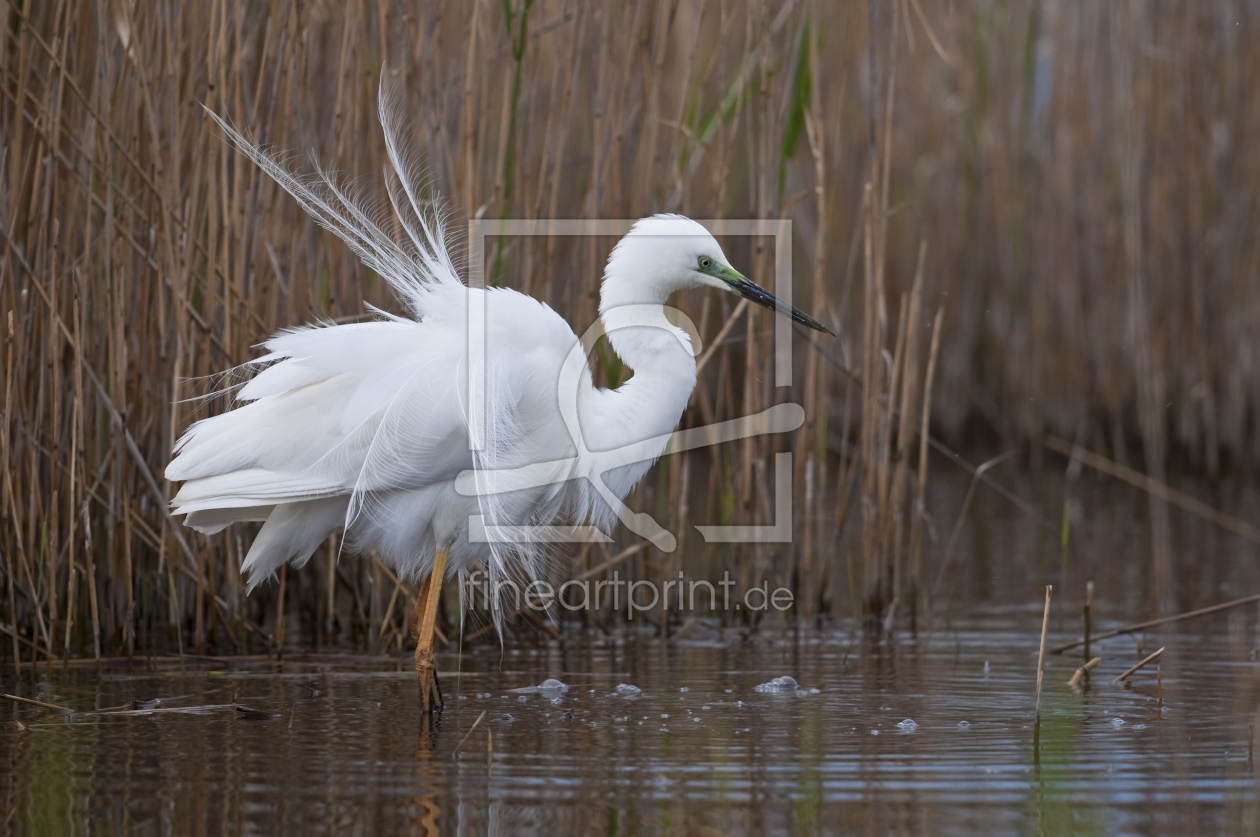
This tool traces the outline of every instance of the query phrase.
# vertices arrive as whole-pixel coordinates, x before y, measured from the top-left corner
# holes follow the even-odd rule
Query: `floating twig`
[[[1119,683],[1124,681],[1140,669],[1156,659],[1164,652],[1165,648],[1163,646],[1124,672],[1115,679],[1112,683]]]
[[[16,702],[22,703],[65,713],[73,713],[74,710],[64,707],[48,703],[9,694],[0,693],[0,697]]]

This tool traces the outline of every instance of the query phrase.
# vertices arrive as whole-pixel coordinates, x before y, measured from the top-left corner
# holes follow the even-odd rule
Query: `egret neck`
[[[696,383],[696,366],[690,336],[667,319],[664,304],[672,289],[667,284],[628,276],[619,269],[624,251],[619,248],[610,260],[601,294],[600,314],[607,338],[614,352],[635,374],[616,389],[590,390],[587,408],[582,411],[582,428],[587,448],[593,451],[609,451],[671,433],[678,424]],[[613,482],[629,481],[627,492],[652,462],[645,462],[613,476]]]

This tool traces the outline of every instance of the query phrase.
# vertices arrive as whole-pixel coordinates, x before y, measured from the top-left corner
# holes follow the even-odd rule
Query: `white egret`
[[[415,163],[399,136],[397,112],[382,90],[380,114],[390,164],[386,182],[400,235],[385,230],[395,222],[370,212],[323,172],[303,178],[211,114],[237,146],[387,282],[409,309],[409,317],[376,312],[377,321],[342,325],[321,324],[287,329],[265,342],[266,354],[238,369],[251,377],[234,395],[239,407],[193,424],[178,442],[165,476],[184,483],[171,503],[191,528],[211,534],[236,521],[265,521],[242,566],[250,589],[288,562],[300,568],[330,535],[340,530],[347,550],[375,553],[403,578],[424,580],[410,623],[423,710],[441,708],[431,640],[444,577],[486,563],[493,578],[515,559],[536,576],[541,547],[526,541],[497,543],[474,532],[473,519],[507,529],[565,521],[606,527],[613,522],[613,510],[662,453],[664,439],[678,423],[697,380],[689,336],[666,320],[663,304],[676,291],[705,286],[740,295],[819,331],[829,331],[809,316],[784,304],[736,271],[708,230],[681,215],[660,215],[638,221],[613,249],[604,272],[599,310],[612,348],[635,374],[615,390],[595,388],[584,354],[565,384],[566,361],[579,341],[571,327],[547,305],[513,290],[467,288],[458,277],[444,238],[442,218],[420,198]],[[484,310],[483,424],[478,444],[469,444],[476,411],[469,406],[469,305]],[[594,453],[639,443],[649,447],[612,469]],[[497,484],[494,475],[542,466],[547,479]],[[565,420],[562,392],[571,394],[584,443],[577,446]],[[471,471],[481,490],[460,492],[457,479]]]

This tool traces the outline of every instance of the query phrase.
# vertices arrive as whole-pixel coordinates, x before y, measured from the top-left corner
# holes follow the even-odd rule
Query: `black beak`
[[[812,329],[834,336],[832,331],[807,314],[785,303],[763,288],[741,276],[736,280],[726,279],[732,290],[752,302],[781,314],[788,316],[795,322],[800,323]]]

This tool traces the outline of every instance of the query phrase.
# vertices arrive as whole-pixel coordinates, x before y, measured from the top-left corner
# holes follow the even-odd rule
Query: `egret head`
[[[793,320],[818,331],[834,333],[807,314],[785,303],[741,274],[731,266],[718,243],[702,225],[681,215],[657,215],[637,221],[631,230],[614,248],[607,265],[601,308],[631,302],[662,302],[676,291],[706,286],[737,294],[754,303],[788,316]]]

